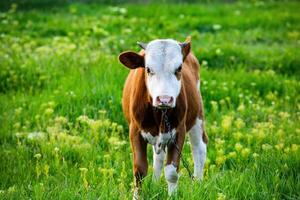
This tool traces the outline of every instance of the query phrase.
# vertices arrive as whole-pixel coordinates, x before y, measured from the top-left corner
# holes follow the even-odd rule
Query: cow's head
[[[181,73],[183,61],[190,51],[190,41],[188,41],[181,43],[171,39],[160,39],[151,41],[147,44],[143,43],[138,43],[145,51],[145,56],[141,55],[134,52],[129,51],[121,53],[119,57],[120,62],[130,69],[135,69],[139,67],[145,68],[146,80],[146,85],[149,93],[152,99],[152,106],[159,108],[170,108],[175,107],[177,98],[180,92],[181,88]]]

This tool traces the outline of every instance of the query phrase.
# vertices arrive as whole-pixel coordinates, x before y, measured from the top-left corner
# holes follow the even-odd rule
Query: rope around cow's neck
[[[176,140],[177,139],[172,137],[175,135],[171,134],[171,138],[168,145],[167,146],[172,142],[174,145],[177,152],[178,153],[184,167],[188,172],[189,176],[193,181],[194,179],[194,177],[189,167],[189,165],[187,161],[184,158],[182,154],[182,151],[180,151],[179,147],[176,141]],[[162,124],[164,121],[166,128],[166,130],[165,130],[167,133],[171,131],[171,125],[168,118],[167,111],[168,111],[167,109],[163,109],[162,111],[161,122]]]

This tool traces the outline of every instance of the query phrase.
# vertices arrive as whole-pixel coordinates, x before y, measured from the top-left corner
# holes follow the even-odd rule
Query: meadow
[[[121,110],[121,96],[123,84],[129,71],[118,62],[118,53],[128,49],[139,51],[136,41],[148,41],[158,38],[173,38],[183,42],[187,35],[192,35],[192,49],[201,64],[201,88],[206,114],[206,130],[209,137],[208,152],[204,178],[201,182],[192,182],[183,166],[180,172],[179,189],[176,195],[168,198],[166,183],[163,177],[159,183],[152,183],[152,150],[149,145],[148,157],[150,165],[149,174],[143,182],[143,199],[273,199],[300,199],[300,28],[300,2],[270,2],[252,1],[246,2],[199,4],[130,4],[110,5],[75,3],[42,7],[24,7],[12,3],[8,9],[1,9],[0,16],[0,199],[132,199],[133,180],[130,145],[128,135],[128,127]],[[193,165],[188,137],[182,154],[192,169]]]

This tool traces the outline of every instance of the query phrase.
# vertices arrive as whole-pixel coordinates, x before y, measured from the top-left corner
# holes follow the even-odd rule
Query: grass
[[[122,87],[128,71],[118,63],[117,57],[120,52],[129,49],[139,51],[135,41],[147,41],[157,38],[173,38],[183,41],[188,34],[192,36],[192,48],[202,65],[201,72],[202,81],[201,89],[205,104],[206,118],[206,128],[210,139],[204,179],[201,183],[190,181],[186,170],[182,167],[178,193],[169,199],[299,199],[300,193],[300,108],[299,55],[300,27],[299,2],[242,3],[238,2],[229,4],[216,3],[212,4],[157,4],[139,5],[127,4],[115,6],[75,3],[45,8],[18,8],[15,4],[0,13],[0,157],[0,199],[132,199],[132,168],[128,129],[121,110],[121,97]],[[150,165],[149,174],[145,179],[143,186],[143,199],[167,199],[166,183],[163,177],[157,185],[151,182],[152,168]],[[182,153],[192,167],[192,162],[188,138]],[[149,146],[149,159],[152,164],[152,153]]]

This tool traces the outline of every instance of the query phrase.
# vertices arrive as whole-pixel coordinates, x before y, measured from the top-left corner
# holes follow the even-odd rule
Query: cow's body
[[[123,111],[126,119],[129,124],[133,124],[141,130],[145,132],[150,132],[153,136],[157,136],[159,133],[159,129],[161,118],[161,112],[152,107],[150,97],[147,92],[145,81],[145,71],[142,67],[137,69],[131,70],[126,80],[123,92],[122,103]],[[199,92],[199,85],[200,81],[199,76],[199,65],[197,60],[194,55],[190,53],[183,64],[182,77],[183,86],[180,92],[178,106],[168,112],[168,114],[171,118],[172,127],[176,128],[183,119],[187,131],[191,129],[194,124],[197,117],[203,119],[203,111],[201,94]],[[207,142],[206,135],[203,135],[206,142]],[[140,54],[144,54],[143,50]]]
[[[154,178],[157,179],[160,177],[165,155],[164,148],[161,148],[160,145],[166,145],[167,149],[167,157],[166,161],[165,174],[168,183],[169,195],[176,189],[178,177],[177,171],[179,166],[181,149],[183,145],[186,133],[190,132],[193,155],[195,164],[194,175],[201,179],[206,153],[206,149],[207,137],[203,128],[203,111],[202,100],[199,88],[199,63],[193,54],[189,52],[184,57],[181,73],[176,75],[181,84],[180,91],[176,99],[176,104],[172,107],[166,110],[157,108],[153,106],[153,98],[150,94],[147,84],[147,73],[143,67],[137,67],[129,72],[124,88],[122,102],[124,115],[129,124],[131,145],[133,152],[133,169],[136,180],[136,185],[138,188],[141,178],[147,174],[148,165],[147,158],[147,143],[153,144],[154,174]],[[140,53],[141,56],[145,56],[145,52],[143,49]],[[168,117],[162,117],[164,112]],[[178,147],[175,147],[175,142]]]

